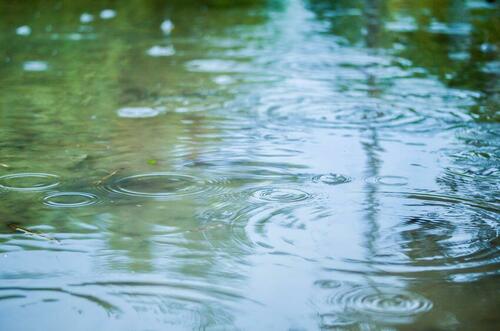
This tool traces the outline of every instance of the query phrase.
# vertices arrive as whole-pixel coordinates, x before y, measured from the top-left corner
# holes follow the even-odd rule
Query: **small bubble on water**
[[[496,45],[489,43],[484,43],[480,45],[480,51],[484,53],[493,53],[497,51],[497,49]]]
[[[351,177],[340,174],[331,173],[329,174],[314,176],[313,178],[313,182],[319,183],[323,183],[329,185],[337,185],[351,182],[353,180]]]
[[[78,41],[83,39],[83,38],[82,34],[76,33],[70,33],[72,34],[68,34],[67,39],[69,40]]]
[[[126,118],[148,118],[157,116],[160,112],[158,109],[156,109],[148,107],[125,107],[117,110],[117,113],[119,117]]]
[[[100,12],[100,18],[105,20],[114,18],[116,15],[116,11],[111,9],[105,9]]]
[[[173,46],[158,46],[156,45],[147,50],[147,54],[153,57],[162,57],[171,56],[175,54],[175,50]]]
[[[234,82],[234,80],[232,77],[225,75],[221,75],[214,78],[213,79],[214,82],[219,85],[226,85],[230,84]]]
[[[40,72],[45,71],[48,69],[48,65],[46,62],[42,61],[27,61],[23,63],[23,68],[25,71],[36,72]]]
[[[163,33],[167,35],[171,33],[174,28],[174,25],[171,20],[167,19],[161,23],[160,27]]]
[[[16,29],[16,34],[22,36],[27,36],[31,34],[31,28],[29,26],[25,25],[21,26]]]
[[[81,14],[80,18],[80,22],[83,23],[89,23],[93,21],[94,19],[93,15],[92,15],[88,13],[84,13],[82,14]]]

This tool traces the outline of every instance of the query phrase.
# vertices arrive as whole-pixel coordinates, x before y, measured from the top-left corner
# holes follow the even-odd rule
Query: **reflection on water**
[[[96,326],[106,330],[276,329],[403,330],[494,329],[498,323],[499,203],[498,4],[481,1],[314,0],[229,2],[224,0],[152,1],[89,4],[84,2],[32,1],[21,3],[0,2],[0,221],[0,329],[5,330],[87,330]]]

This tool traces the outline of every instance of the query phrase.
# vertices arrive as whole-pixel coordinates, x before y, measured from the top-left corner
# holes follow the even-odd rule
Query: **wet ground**
[[[245,2],[181,1],[72,2],[0,2],[0,330],[26,330],[496,330],[499,324],[499,144],[499,6],[485,1],[307,0]]]

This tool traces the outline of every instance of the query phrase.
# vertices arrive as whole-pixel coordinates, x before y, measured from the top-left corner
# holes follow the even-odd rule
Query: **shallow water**
[[[499,6],[482,1],[331,1],[322,0],[258,1],[252,4],[226,6],[224,1],[171,1],[104,2],[91,6],[83,1],[0,3],[0,330],[236,330],[495,330],[499,324],[499,144]]]

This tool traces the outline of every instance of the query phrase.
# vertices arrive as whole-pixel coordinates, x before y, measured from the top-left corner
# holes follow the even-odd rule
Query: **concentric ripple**
[[[400,127],[410,125],[415,125],[425,120],[421,113],[412,108],[400,103],[386,103],[382,104],[378,102],[352,103],[353,102],[330,103],[324,100],[313,97],[299,100],[268,100],[267,113],[271,118],[282,120],[291,120],[291,119],[319,127],[352,128],[367,127],[376,127],[385,128]],[[280,102],[274,106],[273,102]]]
[[[443,277],[448,280],[461,281],[474,279],[488,275],[497,275],[500,261],[500,249],[498,245],[499,221],[499,208],[494,204],[452,196],[436,194],[413,193],[406,195],[406,200],[403,207],[399,207],[394,214],[389,213],[384,215],[388,219],[393,219],[396,223],[380,231],[380,237],[377,241],[377,250],[370,259],[349,258],[343,257],[344,266],[340,268],[346,271],[355,271],[364,270],[368,273],[385,275],[389,274],[413,277],[418,274],[424,277]],[[402,193],[394,194],[397,200],[402,198]],[[389,200],[386,206],[396,203],[396,200]],[[339,270],[338,263],[329,270]]]
[[[384,185],[387,186],[403,186],[408,184],[408,180],[406,177],[400,176],[388,175],[386,176],[378,176],[366,178],[367,183]]]
[[[57,192],[47,195],[43,200],[44,204],[51,207],[62,208],[74,208],[87,206],[92,205],[98,202],[99,198],[95,195],[90,193],[82,192]]]
[[[192,194],[200,193],[205,189],[203,181],[193,176],[164,172],[159,172],[155,173],[149,173],[130,176],[119,179],[105,188],[111,191],[111,192],[134,197],[165,199]]]
[[[269,187],[264,187],[255,190],[252,195],[256,199],[269,202],[275,202],[286,203],[297,202],[305,200],[311,198],[311,194],[301,190],[293,188],[283,188],[275,187],[277,188]]]
[[[44,173],[18,173],[14,174],[5,175],[0,177],[0,188],[9,190],[22,191],[41,191],[50,189],[55,187],[59,185],[59,177],[56,175]]]
[[[412,318],[423,313],[430,311],[433,307],[432,301],[418,294],[402,289],[390,287],[378,287],[359,286],[347,288],[338,292],[328,299],[328,303],[332,305],[336,308],[341,308],[347,314],[352,315],[353,319],[360,320],[365,319],[382,321],[388,323],[400,323],[411,322]]]
[[[351,177],[340,174],[331,173],[329,174],[319,175],[312,177],[312,181],[316,183],[321,183],[329,185],[336,185],[348,183],[352,181],[353,180]]]

